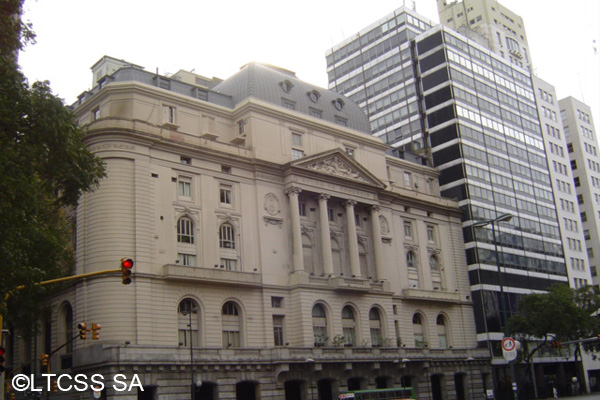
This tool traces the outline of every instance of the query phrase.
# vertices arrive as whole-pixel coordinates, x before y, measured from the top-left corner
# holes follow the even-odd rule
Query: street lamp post
[[[476,360],[471,356],[464,361],[466,361],[469,368],[470,394],[472,395],[470,396],[471,400],[474,400],[474,392],[473,383],[472,372],[471,363]]]
[[[507,322],[507,314],[506,303],[504,293],[504,289],[503,276],[501,271],[495,225],[501,222],[507,222],[512,219],[513,215],[508,213],[504,213],[493,219],[484,220],[473,223],[473,227],[478,228],[491,225],[492,229],[494,247],[495,251],[495,258],[498,274],[501,302],[501,315],[500,322],[504,329],[504,336],[507,337],[510,335]],[[509,360],[509,366],[514,399],[517,400],[516,379],[514,364]]]
[[[190,396],[191,394],[190,400],[194,400],[195,388],[196,384],[195,383],[194,367],[193,352],[193,342],[192,319],[192,314],[197,313],[198,309],[191,307],[189,311],[183,311],[182,314],[184,315],[188,314],[189,318],[189,331],[190,353],[190,359],[191,381],[191,391]]]

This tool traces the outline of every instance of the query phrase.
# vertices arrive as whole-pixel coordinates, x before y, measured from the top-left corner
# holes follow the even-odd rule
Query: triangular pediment
[[[289,166],[312,171],[322,174],[346,179],[381,188],[385,188],[385,184],[355,160],[340,149],[335,149],[329,151],[317,154],[294,161]]]

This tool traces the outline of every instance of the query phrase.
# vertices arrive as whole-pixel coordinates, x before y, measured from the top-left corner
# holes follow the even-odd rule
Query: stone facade
[[[189,399],[191,382],[195,382],[196,399],[333,399],[347,389],[414,386],[419,398],[465,399],[482,397],[489,371],[489,351],[477,347],[462,233],[461,214],[456,202],[440,197],[436,170],[385,155],[388,146],[366,132],[366,118],[349,99],[300,81],[287,70],[249,63],[235,76],[208,88],[149,73],[129,63],[107,77],[96,76],[96,87],[73,106],[80,124],[87,128],[87,145],[104,160],[108,174],[96,191],[83,196],[77,211],[77,274],[117,268],[122,257],[135,259],[133,284],[123,286],[117,273],[79,280],[55,301],[57,308],[39,339],[56,348],[77,333],[77,322],[101,323],[100,340],[78,340],[51,359],[56,372],[102,373],[107,380],[115,374],[138,374],[146,392],[118,392],[108,387],[102,398]]]

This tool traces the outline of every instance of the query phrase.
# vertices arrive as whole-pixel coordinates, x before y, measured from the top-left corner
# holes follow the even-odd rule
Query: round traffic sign
[[[514,339],[510,337],[508,337],[503,339],[501,345],[503,350],[509,352],[511,352],[515,350],[516,348],[516,343]]]

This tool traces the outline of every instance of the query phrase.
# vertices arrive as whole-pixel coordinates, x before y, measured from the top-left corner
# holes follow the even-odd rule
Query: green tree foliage
[[[549,288],[549,292],[541,294],[533,293],[522,298],[518,305],[518,314],[510,318],[508,322],[510,332],[522,345],[521,357],[529,365],[534,356],[542,347],[549,346],[551,341],[569,341],[596,336],[600,331],[600,319],[597,315],[600,304],[600,295],[593,287],[587,286],[577,289],[572,289],[565,285],[555,284]],[[575,358],[579,356],[580,347],[576,346]],[[528,374],[531,368],[526,368]]]
[[[17,55],[26,41],[32,41],[34,36],[28,25],[22,23],[20,17],[22,0],[3,0],[0,6],[0,262],[0,308],[4,310],[27,309],[32,315],[38,308],[42,288],[34,288],[34,283],[68,274],[73,267],[72,226],[66,217],[68,210],[74,207],[82,193],[96,187],[104,174],[103,164],[83,145],[84,133],[76,124],[73,115],[60,99],[54,96],[47,82],[37,82],[30,86],[18,67]],[[4,295],[20,285],[25,285],[30,289],[20,293],[13,292],[12,298],[18,301],[17,307],[5,307]],[[13,320],[23,321],[24,314],[17,316],[9,313]]]

